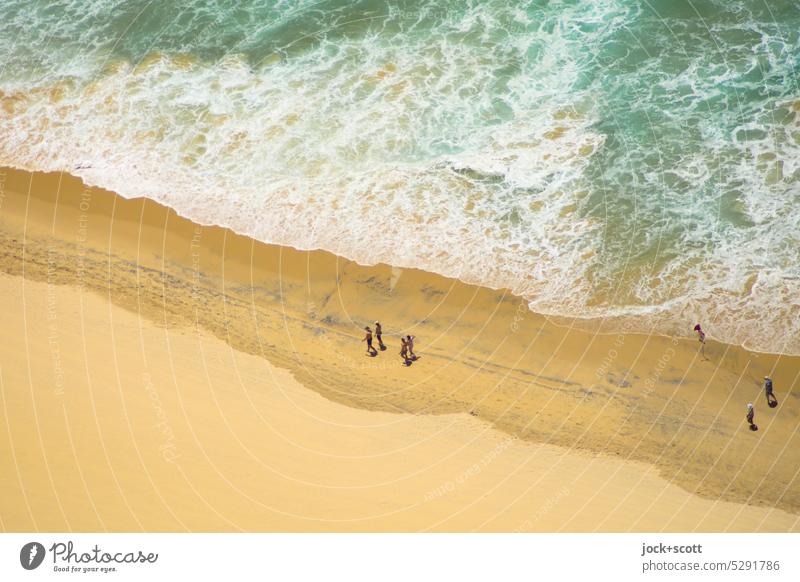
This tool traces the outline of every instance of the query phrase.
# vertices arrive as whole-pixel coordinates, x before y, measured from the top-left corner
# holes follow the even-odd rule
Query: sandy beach
[[[0,399],[0,528],[16,531],[800,531],[800,358],[756,353],[711,339],[703,360],[687,320],[683,336],[603,333],[602,321],[592,326],[533,314],[519,297],[412,269],[359,265],[329,253],[266,245],[221,228],[194,224],[149,199],[128,200],[64,174],[43,174],[0,168],[0,287],[3,298]],[[388,349],[373,358],[365,356],[362,329],[380,319]],[[398,354],[400,334],[413,334],[420,359],[405,367]],[[779,407],[767,408],[760,379],[772,376]],[[746,403],[755,403],[757,432],[747,429]]]

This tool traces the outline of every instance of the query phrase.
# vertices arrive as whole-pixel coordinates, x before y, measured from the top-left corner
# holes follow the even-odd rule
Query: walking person
[[[702,329],[699,323],[694,326],[694,331],[697,331],[698,339],[701,344],[701,354],[704,359],[707,359],[704,351],[705,347],[705,343],[706,335]]]
[[[375,336],[377,340],[380,350],[383,351],[387,348],[382,341],[382,328],[380,322],[376,321],[375,324]]]
[[[366,334],[362,341],[366,341],[367,345],[367,354],[373,357],[377,355],[377,351],[372,344],[373,340],[373,336],[372,331],[369,326],[365,327]]]
[[[747,403],[747,414],[746,418],[749,425],[750,430],[753,431],[759,430],[757,426],[754,422],[754,407],[752,403]]]
[[[772,408],[776,407],[778,403],[774,395],[773,390],[773,382],[771,378],[767,376],[764,376],[764,386],[765,394],[767,401],[768,405]]]
[[[408,356],[408,344],[406,338],[401,336],[400,340],[401,344],[400,356],[402,357],[406,366],[410,366],[412,362]]]
[[[406,342],[409,358],[416,361],[417,357],[414,353],[413,348],[414,336],[408,335],[406,337]]]

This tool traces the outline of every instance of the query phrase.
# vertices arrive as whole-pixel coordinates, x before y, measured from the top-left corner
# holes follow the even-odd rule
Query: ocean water
[[[312,0],[187,0],[1,0],[0,9],[0,163],[32,169],[68,171],[127,197],[148,196],[199,222],[226,226],[266,242],[331,251],[360,262],[422,268],[473,283],[512,289],[541,313],[607,319],[609,332],[620,322],[646,332],[687,333],[699,320],[712,336],[762,351],[800,353],[800,0],[473,0]]]

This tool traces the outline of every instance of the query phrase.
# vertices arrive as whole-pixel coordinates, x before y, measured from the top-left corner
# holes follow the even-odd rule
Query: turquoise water
[[[526,298],[537,312],[588,317],[619,317],[645,331],[682,332],[700,320],[713,336],[761,350],[800,353],[800,4],[789,0],[450,2],[196,1],[192,2],[3,0],[0,6],[1,163],[37,169],[66,170],[126,196],[151,196],[198,222],[225,225],[266,242],[330,250],[363,263],[387,262],[402,267],[418,267],[493,287],[507,287]]]

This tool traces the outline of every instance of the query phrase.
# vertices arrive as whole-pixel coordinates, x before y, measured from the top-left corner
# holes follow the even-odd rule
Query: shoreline
[[[658,336],[663,338],[680,337],[689,337],[683,333],[683,329],[671,323],[664,323],[675,320],[666,304],[679,303],[679,298],[670,299],[667,303],[660,306],[615,306],[610,313],[602,315],[567,315],[532,309],[526,300],[506,287],[497,287],[483,283],[463,279],[416,267],[400,267],[382,262],[370,264],[342,256],[328,249],[313,247],[305,247],[284,243],[273,243],[263,242],[231,226],[202,222],[183,214],[174,207],[149,197],[129,197],[113,192],[114,195],[126,200],[140,200],[145,199],[172,212],[177,216],[202,228],[212,228],[225,230],[239,237],[254,241],[260,245],[277,247],[302,253],[323,253],[335,256],[341,260],[366,268],[374,268],[385,267],[417,271],[472,287],[478,287],[518,298],[526,302],[528,311],[564,327],[576,327],[582,331],[609,336],[630,333],[637,335]],[[6,166],[0,164],[0,172],[22,172],[28,174],[61,174],[79,180],[88,188],[106,192],[112,192],[102,186],[88,181],[65,170],[44,171],[22,165]],[[800,354],[789,351],[773,351],[757,349],[749,346],[744,342],[735,343],[725,341],[713,335],[713,331],[706,329],[706,337],[712,341],[742,349],[750,353],[775,356],[800,358]],[[637,322],[646,317],[646,313],[655,317],[658,322],[650,326],[640,326]],[[649,327],[647,332],[643,331],[643,327]],[[673,329],[673,333],[668,332],[667,328]]]
[[[83,184],[75,177],[6,169],[0,207],[3,238],[0,271],[32,280],[91,292],[167,330],[181,329],[211,334],[237,351],[266,359],[272,365],[289,370],[299,383],[332,402],[367,411],[429,415],[467,414],[521,441],[653,466],[666,481],[704,499],[800,513],[800,424],[799,357],[750,352],[740,347],[712,342],[706,348],[710,361],[699,361],[696,340],[652,335],[588,332],[528,310],[527,302],[503,290],[491,290],[414,269],[394,269],[388,265],[362,266],[323,251],[303,251],[263,244],[223,228],[199,226],[151,200],[126,198]],[[376,358],[364,358],[359,329],[380,318],[389,350]],[[401,365],[396,346],[398,333],[413,333],[421,359],[408,368]],[[773,411],[764,405],[758,378],[772,374],[781,405]],[[755,401],[760,432],[750,433],[744,420],[746,402]]]

